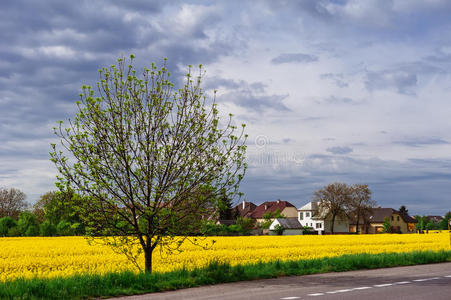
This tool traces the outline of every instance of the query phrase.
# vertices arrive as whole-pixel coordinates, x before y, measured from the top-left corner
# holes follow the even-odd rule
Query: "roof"
[[[274,213],[278,208],[281,213],[286,207],[291,207],[295,208],[296,207],[287,201],[276,200],[278,201],[266,202],[265,202],[256,207],[254,211],[250,214],[250,217],[256,219],[261,219],[265,213],[269,212]]]
[[[386,217],[390,218],[393,214],[397,214],[400,215],[404,222],[409,223],[417,223],[417,221],[413,218],[406,214],[403,214],[398,211],[391,208],[372,208],[373,212],[371,216],[369,218],[370,223],[382,223],[384,222]]]
[[[298,210],[305,211],[314,211],[318,210],[318,206],[319,206],[318,202],[313,201],[311,202],[310,202],[303,206],[298,209]]]
[[[277,218],[276,220],[278,221],[281,226],[285,229],[303,229],[303,227],[297,218]]]
[[[441,216],[427,216],[427,219],[433,222],[437,223],[443,220],[444,218]]]
[[[237,215],[244,218],[245,217],[249,218],[251,213],[254,211],[257,206],[257,205],[251,202],[243,201],[243,202],[239,204],[232,209],[237,212]],[[244,202],[244,207],[243,209],[243,204]]]
[[[234,225],[236,224],[236,220],[218,220],[216,223],[216,225],[225,225],[229,226],[230,225]]]

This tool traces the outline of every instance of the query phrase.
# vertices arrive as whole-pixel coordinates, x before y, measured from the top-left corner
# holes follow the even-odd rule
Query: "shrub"
[[[278,224],[274,226],[274,232],[278,235],[282,235],[285,229],[284,227],[279,224]]]
[[[10,228],[8,231],[7,236],[10,237],[14,237],[21,236],[22,234],[18,226],[17,226]]]

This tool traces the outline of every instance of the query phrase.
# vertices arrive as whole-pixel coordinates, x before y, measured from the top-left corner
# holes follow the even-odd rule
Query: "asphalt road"
[[[171,299],[242,299],[263,300],[267,299],[276,300],[314,299],[335,300],[342,299],[377,300],[392,299],[425,300],[451,300],[451,263],[434,264],[370,270],[300,276],[294,276],[271,279],[223,284],[168,292],[118,298],[125,300],[139,300],[150,299],[154,300]]]

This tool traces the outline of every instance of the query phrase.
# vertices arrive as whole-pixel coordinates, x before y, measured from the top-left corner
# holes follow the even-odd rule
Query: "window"
[[[316,223],[316,228],[319,229],[321,228],[321,223]]]
[[[299,220],[303,220],[303,212],[299,212]]]
[[[391,215],[391,220],[394,221],[394,217],[392,216]]]
[[[310,217],[310,213],[308,212],[306,212],[305,215],[306,217]]]
[[[400,221],[400,217],[398,215],[397,217],[397,221]]]

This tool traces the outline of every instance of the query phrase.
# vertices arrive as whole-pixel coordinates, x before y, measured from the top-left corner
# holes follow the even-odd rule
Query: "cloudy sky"
[[[311,200],[313,191],[333,181],[369,184],[375,200],[382,206],[396,208],[405,204],[412,214],[442,214],[451,209],[451,37],[451,2],[446,0],[368,0],[268,1],[34,1],[2,0],[0,8],[0,187],[15,187],[25,192],[31,204],[42,194],[54,188],[56,169],[49,160],[50,143],[55,141],[51,128],[59,121],[74,117],[76,100],[82,84],[96,85],[98,68],[114,63],[119,56],[134,53],[139,68],[167,59],[175,80],[184,73],[188,64],[204,64],[206,71],[204,87],[208,92],[217,88],[221,112],[234,112],[237,122],[247,123],[249,169],[241,188],[247,200],[257,204],[279,198],[300,206]]]

